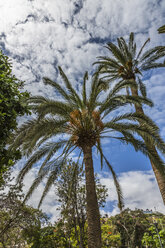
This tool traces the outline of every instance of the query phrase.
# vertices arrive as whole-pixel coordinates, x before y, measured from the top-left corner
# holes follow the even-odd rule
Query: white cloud
[[[37,80],[41,81],[41,78],[46,75],[54,79],[58,76],[54,68],[57,64],[62,65],[66,72],[71,78],[74,83],[77,83],[77,78],[84,73],[85,70],[91,70],[91,65],[95,60],[97,56],[103,53],[103,49],[94,38],[111,40],[121,35],[128,36],[129,32],[133,31],[138,32],[136,36],[139,46],[147,37],[149,33],[152,39],[151,44],[160,43],[163,37],[157,34],[156,27],[159,27],[163,21],[163,0],[156,4],[153,0],[142,1],[118,0],[115,1],[111,0],[96,1],[92,0],[80,1],[61,0],[51,1],[37,0],[33,1],[21,0],[17,0],[13,2],[10,0],[1,4],[0,15],[2,25],[0,29],[0,33],[5,33],[6,37],[2,37],[2,41],[5,42],[5,46],[9,51],[14,60],[14,64],[22,60],[20,66],[14,66],[16,76],[20,77],[28,83],[36,82],[36,74],[39,78]],[[35,87],[27,87],[34,95],[37,91],[39,87],[41,92],[45,92],[43,85],[40,84]]]
[[[119,180],[123,193],[124,198],[125,208],[129,208],[133,210],[136,208],[145,210],[147,209],[151,209],[154,211],[159,211],[163,213],[165,213],[163,202],[154,176],[152,171],[130,171],[125,173],[121,173],[119,176]],[[117,196],[114,184],[113,183],[113,179],[107,174],[109,173],[103,173],[103,175],[99,174],[100,180],[100,182],[108,188],[108,193],[109,195],[107,199],[107,207],[104,207],[106,211],[110,212],[108,208],[110,202],[117,201]],[[119,212],[119,211],[116,205],[115,206],[111,214],[115,214]]]

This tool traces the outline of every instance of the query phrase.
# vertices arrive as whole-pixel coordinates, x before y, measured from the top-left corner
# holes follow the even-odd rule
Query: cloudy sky
[[[165,34],[159,35],[156,29],[165,23],[165,1],[161,0],[101,0],[13,0],[8,0],[4,1],[0,1],[0,46],[4,53],[11,57],[13,64],[13,71],[18,78],[25,81],[25,88],[34,95],[38,94],[53,97],[54,93],[51,88],[45,86],[42,82],[42,77],[46,76],[52,79],[60,80],[56,66],[60,65],[74,85],[80,84],[84,73],[87,69],[91,74],[95,67],[91,67],[97,56],[107,54],[104,46],[107,42],[111,41],[115,42],[117,37],[123,36],[126,40],[130,32],[134,32],[138,48],[149,36],[151,40],[148,48],[157,45],[161,45],[165,44]],[[110,161],[118,175],[123,190],[126,207],[134,208],[153,209],[165,212],[159,191],[152,172],[149,161],[144,156],[139,153],[135,153],[133,149],[107,140],[103,145]],[[147,113],[153,118],[160,127],[161,134],[165,140],[165,110],[164,106],[165,100],[165,70],[154,70],[149,73],[143,75],[143,79],[146,84],[148,92],[148,97],[154,101],[155,105],[152,109],[146,109]],[[95,154],[95,170],[100,174],[101,182],[105,184],[109,189],[109,195],[105,211],[113,214],[117,212],[116,201],[116,196],[111,176],[106,170],[101,172],[97,163],[97,157]],[[52,215],[54,220],[57,215],[55,206],[56,200],[53,188],[45,200],[43,206],[43,210]],[[29,202],[35,205],[43,188],[42,184]],[[35,175],[35,168],[25,180],[26,190],[29,186]],[[16,171],[23,165],[24,161],[21,161],[15,170]]]

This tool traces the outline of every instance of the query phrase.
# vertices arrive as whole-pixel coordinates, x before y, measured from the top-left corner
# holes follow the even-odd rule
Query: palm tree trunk
[[[87,209],[87,213],[88,231],[88,248],[101,248],[101,231],[100,216],[97,198],[95,182],[93,165],[92,154],[92,147],[88,145],[87,145],[83,147],[84,160],[85,164],[85,168],[86,186],[86,191]]]
[[[155,175],[159,188],[163,201],[163,202],[165,206],[165,175],[163,176],[159,170],[157,168],[151,158],[149,158],[150,160],[151,165]],[[159,155],[154,145],[153,144],[149,144],[145,139],[146,138],[143,138],[145,143],[147,147],[153,151],[154,151],[155,155],[159,157]],[[145,114],[144,113],[142,106],[136,105],[135,103],[135,109],[137,113]],[[138,96],[138,92],[137,88],[131,88],[132,96]]]

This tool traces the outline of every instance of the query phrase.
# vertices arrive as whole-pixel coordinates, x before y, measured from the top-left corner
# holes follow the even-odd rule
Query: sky
[[[0,47],[6,55],[12,59],[13,67],[13,71],[17,78],[25,81],[25,89],[29,91],[33,95],[43,95],[52,98],[56,95],[50,87],[44,85],[41,79],[45,76],[57,81],[61,80],[58,74],[57,66],[61,66],[64,71],[72,83],[75,87],[81,84],[84,72],[88,71],[90,75],[94,70],[93,64],[98,56],[108,54],[104,46],[108,42],[115,42],[118,37],[122,36],[127,40],[130,32],[134,32],[137,45],[139,48],[149,36],[150,42],[147,49],[157,45],[165,45],[165,34],[158,34],[157,29],[165,23],[165,1],[161,0],[101,0],[13,0],[7,0],[5,1],[0,1]],[[148,159],[139,153],[135,152],[132,147],[110,141],[111,140],[104,140],[104,149],[107,156],[117,174],[122,187],[125,201],[125,207],[157,210],[165,213],[163,203]],[[147,88],[148,97],[152,99],[154,103],[154,108],[146,108],[146,113],[159,125],[161,134],[165,141],[165,70],[153,70],[143,75],[143,80]],[[94,151],[94,158],[95,170],[99,175],[101,182],[107,186],[109,195],[106,206],[102,213],[106,212],[110,214],[114,214],[118,213],[117,202],[117,198],[111,176],[106,167],[101,171],[97,159],[97,155]],[[42,209],[52,217],[52,221],[56,219],[58,215],[58,211],[56,209],[57,199],[53,187],[45,199]],[[38,188],[28,203],[36,206],[44,186],[43,182]],[[35,177],[36,173],[35,167],[24,180],[26,192],[32,181]],[[25,158],[16,165],[13,173],[16,175],[25,162]]]

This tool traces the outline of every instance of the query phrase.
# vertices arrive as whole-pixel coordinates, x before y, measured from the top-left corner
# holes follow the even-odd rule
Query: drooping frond
[[[159,55],[163,52],[164,52],[165,47],[163,46],[157,46],[155,47],[150,49],[143,53],[139,59],[139,63],[145,63],[148,59],[149,61],[151,56],[152,57],[155,55]],[[162,55],[163,57],[163,54]]]
[[[144,72],[145,71],[150,69],[163,68],[165,67],[165,63],[153,63],[149,64],[144,64],[142,68]]]
[[[147,97],[146,86],[145,85],[139,77],[137,78],[137,82],[139,86],[140,91],[143,97],[146,98]]]
[[[113,180],[115,185],[118,198],[118,206],[120,210],[121,212],[124,206],[124,203],[122,191],[116,175],[113,169],[113,168],[105,156],[102,152],[102,149],[101,151],[98,147],[98,149],[100,152],[100,153],[104,159],[108,167],[112,174]]]
[[[38,141],[46,135],[46,136],[53,135],[61,134],[65,132],[66,121],[65,119],[61,120],[56,120],[55,118],[49,117],[40,120],[36,120],[33,125],[31,125],[31,122],[24,123],[27,124],[26,128],[26,133],[23,129],[21,133],[19,128],[18,131],[19,135],[17,136],[16,140],[13,144],[14,147],[16,147],[16,143],[18,146],[18,140],[20,145],[22,144],[22,148],[21,146],[22,151],[26,152],[26,154],[30,154],[35,146],[36,146]]]
[[[97,141],[97,143],[96,147],[98,151],[100,154],[100,158],[101,170],[103,167],[103,153],[101,144],[100,140],[101,136]]]
[[[136,104],[140,106],[141,106],[142,103],[150,106],[153,106],[153,103],[148,99],[143,97],[137,96],[138,97],[134,96],[118,95],[115,96],[105,100],[101,105],[100,103],[100,107],[99,109],[100,113],[104,113],[102,112],[106,111],[106,115],[109,114],[109,107],[111,112],[112,111],[112,107],[114,103],[119,103],[119,104],[121,107],[120,103],[124,104],[122,105],[129,104]],[[105,117],[105,114],[104,115]]]
[[[101,56],[96,58],[100,59],[99,60],[99,61],[93,63],[94,65],[97,64],[101,65],[100,69],[100,73],[102,68],[101,68],[102,66],[104,70],[104,67],[106,70],[109,66],[111,69],[111,67],[115,69],[119,69],[121,65],[114,59],[106,56]],[[106,48],[108,48],[107,46]]]
[[[44,188],[44,190],[41,197],[40,201],[38,205],[38,207],[39,209],[44,199],[48,193],[51,187],[54,183],[58,176],[61,170],[61,169],[66,162],[66,160],[64,159],[62,160],[56,162],[58,163],[54,164],[54,168],[52,168],[52,172],[51,170],[49,177],[48,175],[48,179]],[[42,171],[41,174],[42,176]]]
[[[48,142],[42,147],[35,152],[34,153],[25,164],[23,168],[20,172],[17,178],[17,182],[18,182],[22,181],[24,177],[35,164],[48,154],[48,155],[45,159],[40,168],[42,168],[51,157],[68,141],[64,140],[61,140],[63,141],[53,142]]]
[[[28,199],[30,198],[34,191],[39,185],[43,180],[47,174],[47,172],[45,171],[43,171],[42,174],[38,175],[33,182],[24,199],[24,203],[27,202]]]
[[[145,124],[151,127],[156,131],[159,131],[159,129],[156,124],[152,121],[152,119],[148,117],[148,116],[141,113],[134,112],[136,113],[126,113],[122,115],[112,118],[112,122],[115,122],[123,120],[129,120],[137,122],[141,122],[141,124]]]
[[[146,143],[153,144],[164,154],[165,154],[165,144],[159,134],[158,129],[153,126],[147,125],[147,124],[143,122],[143,124],[134,124],[126,122],[118,123],[120,122],[111,121],[110,122],[104,123],[104,127],[107,128],[118,131],[118,132],[123,133],[123,130],[127,130],[132,132],[134,135],[135,133],[142,137],[149,142]]]
[[[106,101],[107,101],[116,94],[120,92],[120,90],[124,89],[122,88],[130,87],[134,88],[135,87],[136,89],[136,82],[132,80],[122,80],[118,82],[117,82],[107,96]]]
[[[45,117],[45,115],[49,114],[53,115],[57,115],[65,118],[69,116],[69,113],[73,111],[73,106],[69,104],[63,102],[51,100],[50,99],[46,99],[44,103],[32,105],[32,109],[39,115],[39,118],[41,118]]]

